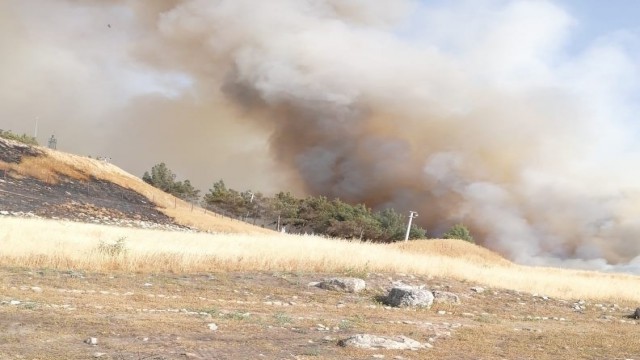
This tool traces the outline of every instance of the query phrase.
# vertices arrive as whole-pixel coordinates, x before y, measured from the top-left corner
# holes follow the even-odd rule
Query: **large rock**
[[[460,302],[459,296],[453,293],[444,291],[433,291],[432,293],[434,297],[434,303],[438,303],[459,304]]]
[[[357,278],[333,278],[322,281],[315,286],[328,290],[341,291],[353,293],[356,293],[364,289],[365,289],[366,285],[365,281],[361,279]]]
[[[416,287],[405,285],[401,286],[392,287],[384,301],[389,305],[397,307],[411,306],[424,307],[430,308],[433,303],[435,297],[431,291],[422,287]]]
[[[340,340],[338,344],[345,347],[354,347],[364,349],[381,349],[404,350],[417,350],[425,348],[425,346],[419,342],[404,336],[399,336],[391,338],[386,338],[368,334],[357,334],[349,338],[342,340]]]
[[[636,308],[635,312],[630,316],[631,318],[636,319],[640,319],[640,308]]]

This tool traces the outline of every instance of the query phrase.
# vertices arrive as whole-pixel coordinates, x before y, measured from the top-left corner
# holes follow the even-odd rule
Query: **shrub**
[[[0,129],[0,137],[7,139],[16,141],[29,145],[38,145],[36,138],[25,134],[19,135],[14,133],[10,131],[4,131]]]
[[[121,236],[116,242],[111,244],[101,241],[98,246],[98,252],[104,255],[115,258],[122,255],[126,255],[128,250],[127,250],[125,242],[126,238]]]
[[[467,227],[462,224],[456,224],[449,229],[443,236],[444,239],[458,239],[474,243],[473,237]]]

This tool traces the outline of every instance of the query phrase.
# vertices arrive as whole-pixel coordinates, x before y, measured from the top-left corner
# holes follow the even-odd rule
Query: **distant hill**
[[[171,196],[147,184],[140,179],[105,161],[70,154],[37,146],[29,145],[0,137],[0,215],[30,216],[126,226],[174,229],[181,228],[201,231],[231,233],[271,233],[272,231],[215,214]]]

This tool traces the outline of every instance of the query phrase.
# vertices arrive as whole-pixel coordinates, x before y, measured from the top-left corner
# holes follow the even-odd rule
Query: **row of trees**
[[[270,197],[259,192],[245,191],[241,192],[227,187],[223,180],[216,181],[206,194],[200,199],[200,191],[193,188],[189,180],[176,181],[176,175],[162,163],[155,166],[142,177],[144,181],[160,189],[177,197],[193,203],[199,202],[203,207],[230,217],[238,218],[259,225],[279,230],[285,228],[287,232],[322,234],[335,237],[382,242],[391,242],[404,239],[407,220],[405,216],[390,208],[375,212],[363,204],[352,205],[337,199],[329,199],[323,196],[309,196],[305,198],[298,198],[287,192],[280,192]],[[462,225],[456,225],[445,235],[472,241],[469,231]],[[426,238],[426,230],[414,224],[410,230],[409,239]]]
[[[281,192],[272,197],[250,191],[240,192],[226,187],[224,180],[217,181],[201,201],[206,208],[231,216],[249,219],[261,225],[279,228],[286,228],[290,232],[323,234],[343,238],[368,240],[382,242],[389,242],[403,239],[406,231],[406,222],[404,216],[389,208],[379,212],[374,212],[363,204],[352,205],[337,199],[330,200],[323,196],[309,196],[305,198],[297,198],[288,192]],[[427,232],[415,224],[410,231],[410,238],[424,238]]]
[[[176,181],[176,174],[171,171],[166,165],[165,163],[160,163],[152,167],[151,173],[145,172],[142,178],[143,181],[155,187],[186,201],[193,202],[197,202],[200,196],[200,190],[195,189],[189,180],[180,181]]]

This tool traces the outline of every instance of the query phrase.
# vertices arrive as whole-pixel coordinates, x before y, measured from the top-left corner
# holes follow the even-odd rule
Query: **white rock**
[[[219,328],[218,327],[215,323],[210,323],[207,325],[210,330],[215,331]]]
[[[84,342],[89,345],[96,346],[98,343],[98,339],[94,337],[90,337],[86,339],[85,338]]]
[[[434,302],[437,303],[441,303],[458,304],[461,302],[460,301],[459,297],[455,294],[450,292],[444,291],[439,291],[437,290],[432,292],[434,297]]]
[[[357,278],[332,278],[323,281],[315,285],[320,288],[328,290],[341,291],[352,293],[356,293],[361,291],[367,286],[364,280]]]
[[[425,346],[419,342],[409,338],[401,336],[390,338],[380,337],[368,334],[358,334],[338,342],[340,346],[361,348],[362,349],[383,349],[406,350],[417,350],[425,348]]]
[[[105,353],[99,352],[95,352],[93,355],[94,358],[99,358],[107,354]]]
[[[484,288],[477,286],[476,287],[472,287],[471,290],[477,293],[482,293],[486,290]]]
[[[387,304],[395,307],[408,306],[416,306],[429,308],[433,303],[434,297],[431,291],[418,287],[404,286],[393,287],[389,292],[385,300]]]

